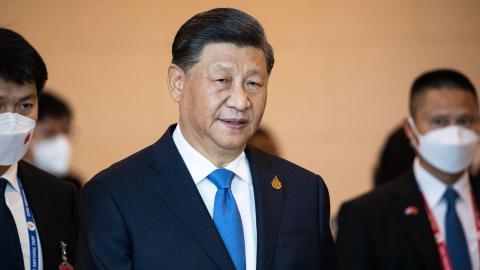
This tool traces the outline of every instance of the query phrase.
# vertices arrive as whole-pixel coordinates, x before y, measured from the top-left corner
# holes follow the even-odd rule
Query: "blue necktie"
[[[6,179],[0,178],[0,269],[5,270],[17,270],[24,269],[23,258],[19,237],[15,222],[12,214],[9,208],[7,207],[5,199],[5,191],[7,183]]]
[[[469,251],[467,246],[467,242],[465,236],[460,220],[457,214],[455,206],[455,202],[458,196],[457,192],[451,188],[448,188],[445,193],[444,196],[447,202],[447,210],[445,218],[446,236],[446,240],[448,253],[454,270],[471,270],[471,263],[469,255]]]
[[[243,229],[240,214],[234,197],[231,190],[231,183],[235,174],[231,171],[222,168],[214,170],[207,178],[218,188],[215,197],[213,216],[213,220],[221,237],[232,260],[234,265],[237,270],[246,270],[245,247]]]

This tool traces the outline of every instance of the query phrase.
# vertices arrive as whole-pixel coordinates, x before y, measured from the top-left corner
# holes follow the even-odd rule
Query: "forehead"
[[[225,70],[225,71],[237,69],[241,67],[244,69],[249,69],[254,70],[258,73],[267,73],[267,66],[264,52],[259,48],[248,46],[242,46],[240,47],[231,43],[211,43],[204,46],[199,57],[199,62],[194,67],[206,68],[208,71]]]
[[[67,117],[56,117],[46,116],[41,120],[37,122],[37,125],[40,131],[41,130],[52,132],[63,133],[68,133],[70,129],[71,123],[70,119]]]
[[[443,89],[430,89],[423,92],[417,99],[417,114],[463,114],[467,113],[474,114],[478,113],[478,105],[475,96],[470,92],[461,89],[453,88],[447,88]]]
[[[34,83],[29,83],[19,84],[15,82],[9,81],[6,80],[0,77],[0,99],[18,98],[29,97],[27,96],[32,96],[36,97],[37,96],[36,87]]]

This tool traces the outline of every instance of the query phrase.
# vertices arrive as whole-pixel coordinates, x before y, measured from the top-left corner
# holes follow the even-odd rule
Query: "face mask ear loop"
[[[414,121],[412,117],[410,117],[412,116],[408,117],[408,122],[410,127],[414,134],[417,139],[417,143],[414,142],[415,145],[413,146],[418,147],[418,144],[420,141],[421,135],[416,126]]]

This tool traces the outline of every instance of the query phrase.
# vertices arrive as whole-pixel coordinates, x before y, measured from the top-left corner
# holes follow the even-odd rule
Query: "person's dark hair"
[[[418,101],[420,96],[424,94],[428,90],[443,90],[454,89],[466,91],[472,93],[476,100],[478,100],[477,94],[475,88],[471,82],[465,75],[458,71],[451,69],[439,69],[435,70],[429,71],[419,76],[414,82],[411,88],[409,106],[411,116],[414,117],[416,112],[417,106]]]
[[[375,168],[373,177],[374,187],[378,187],[394,179],[403,174],[412,167],[415,156],[415,152],[413,148],[410,144],[410,142],[404,131],[403,127],[399,126],[390,134],[384,144]]]
[[[280,155],[279,147],[274,137],[272,132],[264,127],[260,126],[256,131],[249,140],[248,143],[252,145],[273,155],[278,156]]]
[[[39,95],[38,104],[39,102],[38,117],[38,121],[41,121],[47,117],[57,118],[65,118],[72,119],[73,115],[72,111],[69,105],[66,101],[59,97],[51,93],[44,91]]]
[[[11,30],[4,28],[0,28],[0,77],[7,81],[14,82],[20,85],[27,83],[34,83],[36,87],[37,93],[41,92],[48,77],[46,66],[40,55],[38,53],[21,35]]]
[[[172,62],[180,67],[183,71],[187,72],[191,66],[197,63],[203,49],[207,44],[224,42],[234,44],[240,47],[251,46],[263,50],[266,60],[268,74],[272,70],[274,63],[273,49],[268,42],[263,28],[257,20],[243,11],[231,8],[218,8],[197,14],[184,23],[178,31],[174,39],[172,46]]]

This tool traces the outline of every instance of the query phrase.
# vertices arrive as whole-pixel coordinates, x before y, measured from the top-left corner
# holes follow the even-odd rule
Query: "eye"
[[[248,80],[246,83],[247,87],[251,89],[254,89],[261,88],[263,85],[259,82],[251,80]]]
[[[462,116],[457,119],[457,123],[455,124],[462,126],[471,126],[473,123],[474,119],[472,117],[468,116]]]
[[[438,127],[443,127],[448,126],[448,119],[447,119],[444,117],[434,117],[436,118],[432,118],[430,121],[431,124]]]
[[[18,104],[17,107],[16,111],[20,114],[24,115],[28,115],[31,111],[34,106],[34,103],[29,101],[25,101]]]
[[[213,82],[217,87],[221,87],[221,89],[228,88],[231,83],[231,79],[227,77],[221,77],[214,79]]]

